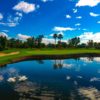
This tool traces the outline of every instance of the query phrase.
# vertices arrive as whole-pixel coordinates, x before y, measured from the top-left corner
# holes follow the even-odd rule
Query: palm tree
[[[59,33],[58,38],[60,41],[61,43],[61,39],[64,37],[62,36],[64,35],[60,34]]]
[[[57,37],[58,37],[56,33],[52,35],[54,36],[53,37],[55,40],[55,44],[56,46],[56,41]]]

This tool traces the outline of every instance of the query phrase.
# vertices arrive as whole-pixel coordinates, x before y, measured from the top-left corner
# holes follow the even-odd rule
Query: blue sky
[[[96,38],[95,39],[94,41],[99,41],[100,39],[100,0],[23,0],[0,0],[0,34],[5,34],[6,36],[18,38],[26,38],[30,36],[36,36],[42,34],[48,39],[52,38],[52,34],[56,33],[58,34],[60,33],[64,35],[64,40],[77,36],[79,36],[83,41]]]

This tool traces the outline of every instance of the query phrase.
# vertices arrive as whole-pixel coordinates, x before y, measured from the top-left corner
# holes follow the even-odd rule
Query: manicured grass
[[[58,55],[62,55],[66,54],[64,55],[69,54],[79,54],[83,53],[81,54],[86,53],[95,53],[100,54],[100,50],[94,49],[49,49],[45,48],[47,49],[11,49],[3,51],[0,52],[0,53],[4,53],[8,54],[12,52],[19,52],[19,54],[12,55],[2,56],[0,58],[0,64],[4,64],[9,63],[14,59],[20,58],[26,56],[31,56],[34,55],[32,56],[37,55],[55,55],[53,56]]]

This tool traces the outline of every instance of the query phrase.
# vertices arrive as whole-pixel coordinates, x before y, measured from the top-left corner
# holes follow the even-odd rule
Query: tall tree
[[[93,46],[94,48],[94,44],[93,40],[89,40],[87,43],[88,47],[92,48]]]
[[[29,47],[29,48],[33,48],[35,45],[35,38],[33,37],[31,37],[27,39],[27,43]]]
[[[63,38],[63,35],[62,34],[58,34],[58,38],[60,41],[61,43],[61,39]]]
[[[76,38],[73,38],[68,41],[69,45],[70,46],[77,47],[77,46],[80,42],[80,38],[78,37],[74,37]]]
[[[53,34],[53,37],[55,41],[55,45],[56,45],[56,41],[58,36],[55,32],[55,34]]]
[[[0,36],[0,50],[3,50],[7,48],[7,40],[6,36]]]
[[[14,38],[12,38],[8,40],[8,47],[13,48],[17,47],[16,46],[16,39]]]
[[[58,40],[59,38],[58,45],[59,46],[61,47],[61,43],[62,45],[61,41],[62,37],[63,39],[63,35],[62,34],[58,34]]]

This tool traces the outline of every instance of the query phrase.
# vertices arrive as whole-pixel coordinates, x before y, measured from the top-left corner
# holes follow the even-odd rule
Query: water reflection
[[[90,87],[88,88],[83,87],[78,89],[80,95],[84,97],[85,100],[100,100],[100,91],[94,87]]]
[[[0,99],[1,100],[2,94],[3,92],[1,91],[4,91],[4,95],[6,95],[3,97],[9,96],[7,93],[9,90],[10,94],[15,93],[14,95],[19,99],[15,99],[13,97],[8,97],[11,99],[10,100],[14,99],[13,100],[100,100],[100,66],[99,68],[100,62],[100,57],[93,58],[93,57],[87,58],[89,57],[81,57],[78,59],[67,59],[61,60],[63,59],[55,60],[40,60],[36,62],[37,61],[26,61],[18,63],[12,64],[7,65],[6,67],[0,68]],[[6,89],[5,90],[5,85],[8,88]],[[59,69],[60,70],[55,70],[55,69]],[[2,100],[6,100],[4,99],[2,99]]]
[[[54,68],[55,69],[59,69],[64,68],[71,69],[73,66],[73,64],[68,64],[63,61],[65,60],[54,60],[54,66],[53,64]]]
[[[15,82],[24,81],[28,79],[25,75],[20,75],[19,71],[17,69],[13,68],[7,68],[9,69],[4,70],[6,69],[2,69],[0,72],[0,82],[3,82],[4,80],[10,82]],[[5,76],[6,76],[6,77],[5,78]]]
[[[24,82],[23,82],[16,84],[16,85],[14,89],[15,91],[19,93],[20,99],[18,100],[25,100],[30,99],[28,100],[32,99],[33,100],[33,99],[40,100],[54,100],[54,92],[52,91],[46,91],[47,88],[43,87],[41,87],[35,83],[28,81]]]
[[[87,63],[92,63],[93,61],[100,62],[100,57],[80,57],[80,61],[81,60]]]

